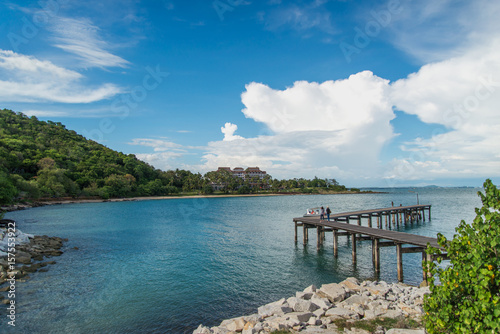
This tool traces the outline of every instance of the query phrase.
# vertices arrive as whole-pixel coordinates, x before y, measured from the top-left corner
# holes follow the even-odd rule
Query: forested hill
[[[182,187],[184,180],[191,172],[181,170],[165,172],[156,169],[132,155],[127,155],[112,150],[102,145],[87,139],[73,131],[67,129],[60,123],[40,121],[35,117],[30,117],[5,109],[0,111],[0,203],[7,203],[19,198],[36,199],[41,197],[88,196],[98,196],[104,198],[134,196],[164,195],[178,192]]]
[[[253,192],[318,193],[343,192],[347,189],[335,181],[316,178],[309,180],[303,179],[277,180],[268,175],[263,178],[256,177],[241,179],[224,170],[208,172],[204,175],[184,170],[161,171],[138,159],[132,154],[126,155],[108,148],[67,129],[60,123],[40,121],[35,117],[30,117],[3,108],[0,112],[0,204],[6,204],[17,201],[67,197],[98,197],[106,199],[112,197],[155,196],[183,193],[199,193],[210,194],[214,192],[214,188],[223,193],[236,192],[241,194]]]

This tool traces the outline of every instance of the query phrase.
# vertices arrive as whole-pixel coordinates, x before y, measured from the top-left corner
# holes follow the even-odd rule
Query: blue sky
[[[276,178],[311,177],[334,178],[349,186],[461,185],[481,185],[485,178],[500,179],[500,3],[491,1],[335,1],[321,0],[287,1],[274,0],[166,1],[105,1],[42,0],[15,2],[3,1],[0,5],[0,106],[57,122],[113,149],[133,154],[162,170],[181,168],[203,173],[221,166],[238,167],[259,166]]]

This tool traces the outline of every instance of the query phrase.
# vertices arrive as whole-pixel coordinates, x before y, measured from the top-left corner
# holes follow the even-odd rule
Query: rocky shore
[[[250,334],[260,334],[281,331],[280,333],[324,333],[395,334],[399,333],[418,334],[425,333],[420,321],[423,314],[423,301],[424,295],[430,293],[429,288],[419,288],[397,283],[389,284],[382,281],[365,281],[360,283],[357,279],[351,277],[340,283],[325,284],[318,289],[313,285],[287,299],[284,298],[278,301],[259,307],[256,314],[225,320],[218,326],[210,328],[200,325],[192,334],[231,334],[235,333]],[[368,330],[355,326],[360,323],[380,323],[388,319],[394,319],[387,328],[380,324],[373,330]],[[405,328],[409,322],[418,325],[413,329]]]
[[[21,282],[29,279],[29,275],[38,271],[42,272],[47,270],[47,266],[57,263],[53,260],[47,261],[46,260],[55,256],[60,256],[63,252],[61,249],[67,240],[56,237],[42,236],[36,236],[24,233],[15,227],[15,221],[4,219],[0,221],[0,292],[8,292],[10,288],[8,283],[6,287],[2,286],[13,279]],[[0,295],[1,302],[5,304],[9,300]]]

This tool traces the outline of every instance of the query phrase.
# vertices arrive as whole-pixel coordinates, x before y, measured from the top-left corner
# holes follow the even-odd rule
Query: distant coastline
[[[338,192],[314,193],[269,193],[247,194],[217,194],[207,195],[203,194],[193,195],[177,195],[155,196],[140,197],[118,198],[105,199],[97,198],[64,198],[44,199],[39,201],[19,203],[1,206],[0,211],[9,212],[23,210],[31,208],[52,205],[57,205],[81,203],[94,203],[117,202],[139,201],[156,200],[187,199],[210,198],[225,198],[248,197],[258,197],[281,196],[314,195],[330,195],[361,194],[367,194],[382,193],[384,192],[368,191],[363,191],[359,192],[355,191],[342,191]]]

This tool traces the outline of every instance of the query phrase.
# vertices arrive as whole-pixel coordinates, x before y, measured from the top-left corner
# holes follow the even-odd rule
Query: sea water
[[[45,272],[33,273],[28,281],[16,283],[16,328],[7,325],[6,306],[0,307],[0,332],[15,333],[191,333],[201,323],[209,326],[218,325],[222,319],[255,313],[258,306],[292,295],[308,286],[340,281],[352,275],[360,280],[376,279],[397,282],[395,247],[381,248],[381,273],[377,277],[371,259],[371,244],[368,240],[357,245],[357,264],[352,264],[350,243],[344,238],[339,238],[339,253],[337,259],[333,255],[332,237],[329,233],[323,248],[316,250],[316,234],[310,234],[309,245],[302,245],[302,229],[299,228],[298,243],[294,243],[294,217],[301,217],[307,208],[329,205],[334,213],[384,207],[417,204],[417,191],[419,204],[432,204],[432,220],[399,227],[400,231],[434,237],[440,232],[450,239],[461,219],[471,222],[475,215],[474,208],[482,205],[475,188],[432,188],[400,189],[376,189],[385,193],[367,194],[178,199],[55,205],[8,213],[6,217],[17,221],[17,228],[27,233],[68,238],[63,255],[52,259],[58,261]],[[404,282],[416,285],[422,281],[421,254],[404,254]]]

